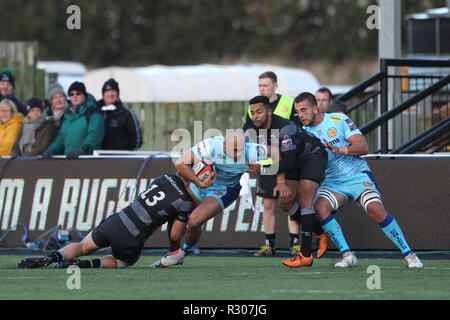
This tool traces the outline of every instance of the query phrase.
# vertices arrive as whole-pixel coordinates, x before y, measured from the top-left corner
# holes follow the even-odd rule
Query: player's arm
[[[332,152],[336,154],[340,154],[348,156],[360,156],[368,154],[369,147],[363,135],[361,134],[355,134],[346,139],[350,145],[341,147],[336,147],[332,145],[325,139],[323,139],[325,143],[325,147],[329,149]]]
[[[276,181],[276,185],[273,190],[273,194],[274,198],[278,192],[281,199],[282,199],[290,196],[291,192],[290,188],[286,185],[285,180],[285,172],[281,172],[277,174]],[[282,159],[281,155],[277,152],[278,154],[276,158],[278,163]]]
[[[216,176],[215,172],[202,181],[196,176],[192,168],[192,165],[200,161],[195,155],[191,149],[189,149],[176,161],[175,166],[178,172],[184,179],[193,183],[200,188],[207,188],[213,185],[215,180]]]

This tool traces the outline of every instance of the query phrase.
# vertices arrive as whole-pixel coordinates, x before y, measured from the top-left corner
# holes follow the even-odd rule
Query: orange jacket
[[[16,113],[11,120],[6,123],[0,125],[0,156],[10,156],[14,144],[22,127],[24,119],[23,115],[20,113]]]

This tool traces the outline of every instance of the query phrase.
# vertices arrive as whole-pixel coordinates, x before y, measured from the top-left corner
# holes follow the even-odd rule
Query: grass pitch
[[[351,299],[416,300],[432,299],[433,300],[450,299],[450,260],[422,260],[425,267],[421,270],[407,269],[404,259],[358,259],[358,268],[344,269],[333,268],[339,257],[315,259],[311,268],[290,269],[280,264],[284,257],[263,258],[226,256],[188,256],[183,266],[161,269],[151,269],[147,267],[160,256],[142,256],[135,266],[124,269],[80,269],[80,289],[69,289],[67,285],[71,274],[67,273],[67,269],[55,269],[51,267],[40,269],[17,269],[17,263],[25,256],[9,255],[1,255],[0,260],[0,299],[5,300],[41,299],[88,300],[92,299],[119,300],[149,299],[162,300],[316,300],[320,299],[343,300]],[[368,273],[368,266],[378,265],[380,273],[379,289],[368,289],[368,282],[374,284],[373,279],[368,279],[375,273]]]

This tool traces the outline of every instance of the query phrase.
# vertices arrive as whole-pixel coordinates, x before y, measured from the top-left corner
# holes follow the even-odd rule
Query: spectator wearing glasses
[[[75,81],[69,88],[68,92],[70,100],[70,111],[64,117],[61,127],[56,138],[47,150],[41,155],[45,158],[51,158],[55,155],[65,155],[70,159],[75,159],[82,155],[91,155],[95,149],[100,149],[105,130],[105,124],[102,116],[98,111],[94,102],[86,100],[88,96],[84,83]]]

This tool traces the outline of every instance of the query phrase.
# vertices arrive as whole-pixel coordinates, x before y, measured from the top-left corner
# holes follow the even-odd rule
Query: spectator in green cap
[[[27,114],[27,110],[23,104],[15,95],[15,90],[14,92],[15,80],[13,74],[9,68],[4,68],[0,74],[0,100],[4,99],[8,99],[14,102],[17,108],[18,112],[22,113],[23,117]]]

